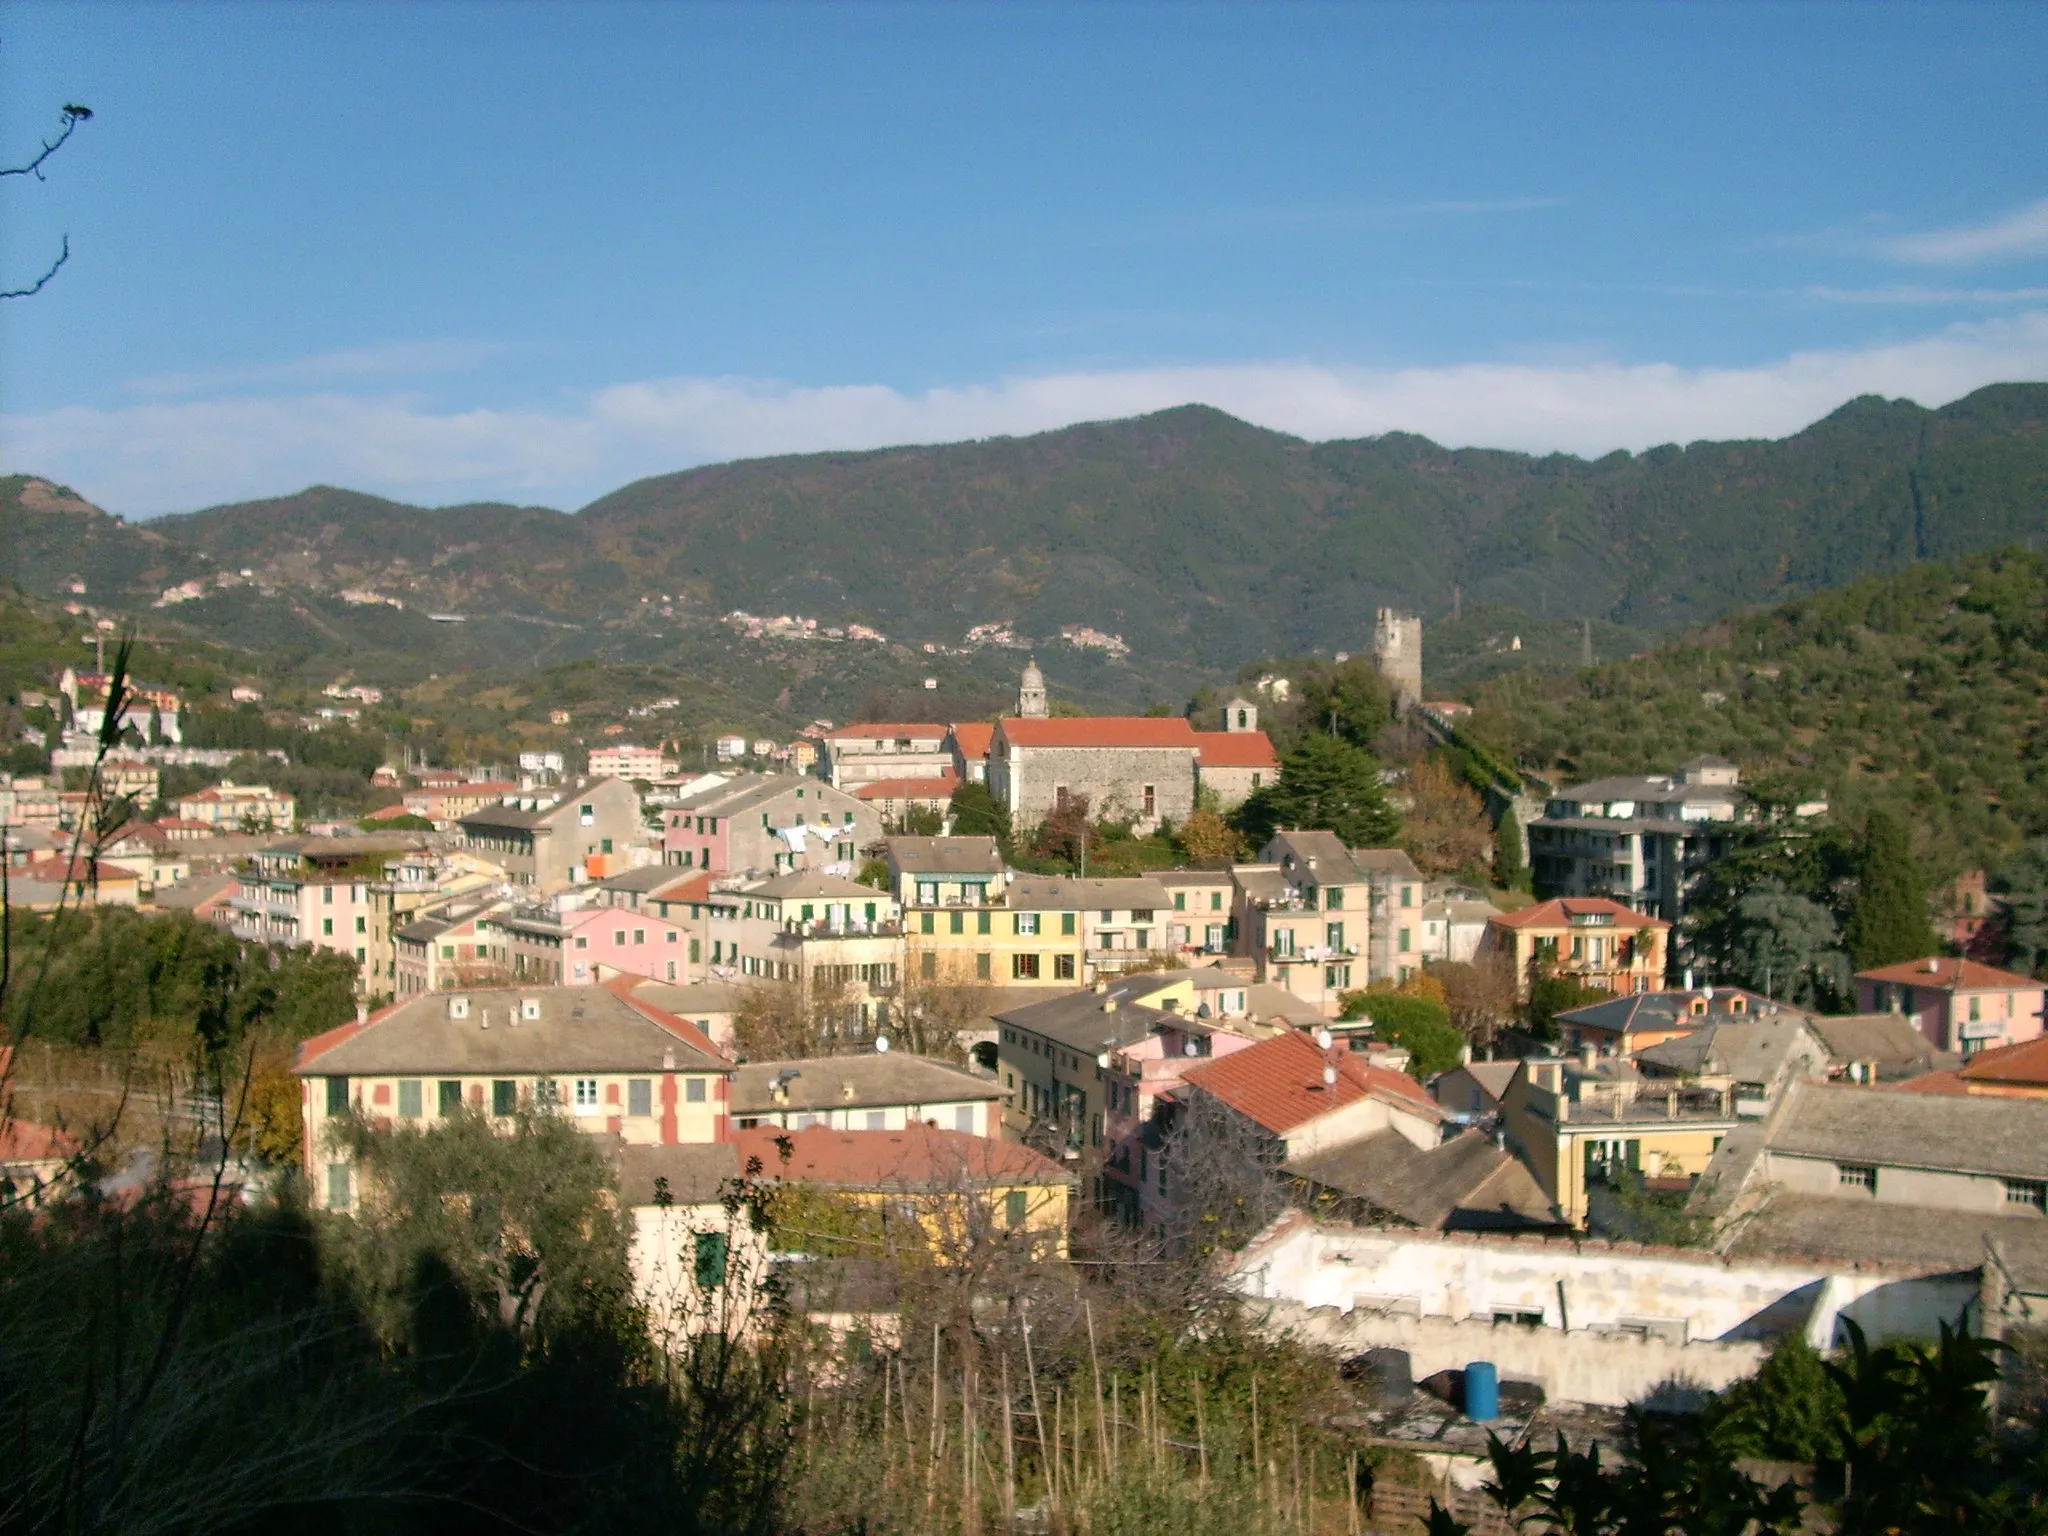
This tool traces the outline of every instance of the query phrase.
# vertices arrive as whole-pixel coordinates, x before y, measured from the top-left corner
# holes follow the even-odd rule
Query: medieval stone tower
[[[1047,690],[1043,675],[1032,657],[1022,675],[1018,698],[1018,716],[1029,719],[1044,719],[1049,713]]]
[[[1420,617],[1402,613],[1390,608],[1377,609],[1372,648],[1372,654],[1376,667],[1393,687],[1399,708],[1404,710],[1420,702],[1422,694],[1422,621]]]

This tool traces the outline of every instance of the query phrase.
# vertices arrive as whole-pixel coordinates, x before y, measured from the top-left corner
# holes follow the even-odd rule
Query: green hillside
[[[1003,619],[1038,646],[1054,678],[1077,653],[1058,639],[1062,626],[1088,625],[1129,642],[1133,672],[1106,682],[1127,704],[1172,691],[1180,675],[1227,672],[1254,656],[1362,649],[1374,606],[1393,603],[1442,620],[1459,592],[1468,615],[1507,605],[1531,617],[1530,631],[1592,617],[1599,655],[1632,632],[1674,631],[1882,571],[2037,539],[2048,522],[2048,385],[1992,386],[1940,410],[1865,397],[1784,441],[1701,443],[1597,460],[1443,448],[1408,434],[1313,445],[1198,406],[1016,439],[745,461],[648,479],[605,496],[576,515],[493,504],[425,510],[329,487],[135,525],[92,512],[31,509],[18,479],[0,482],[0,573],[49,598],[79,576],[99,601],[139,602],[196,573],[250,569],[259,585],[306,594],[369,586],[422,609],[631,628],[646,604],[676,623],[710,623],[732,608],[868,623],[907,645],[956,644],[972,624]],[[391,640],[438,666],[431,635]],[[1444,670],[1441,687],[1475,676],[1462,662]]]
[[[1794,789],[1823,788],[1851,822],[1874,804],[1895,807],[1915,826],[1920,851],[1934,869],[1950,871],[1992,860],[2048,825],[2048,556],[2012,550],[1949,562],[1930,562],[1726,621],[1684,642],[1571,675],[1520,673],[1479,688],[1474,729],[1481,739],[1558,781],[1669,768],[1693,752],[1717,752],[1741,763],[1746,775]]]

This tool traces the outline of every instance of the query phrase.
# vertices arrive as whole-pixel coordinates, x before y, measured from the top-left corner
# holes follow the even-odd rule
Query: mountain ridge
[[[49,597],[82,580],[95,604],[136,608],[180,582],[239,574],[275,590],[330,594],[363,587],[432,611],[492,611],[629,627],[645,613],[710,624],[732,608],[868,624],[910,644],[956,645],[971,625],[1001,621],[1044,648],[1077,626],[1123,637],[1136,667],[1222,672],[1263,654],[1363,648],[1378,605],[1439,616],[1459,604],[1508,604],[1550,619],[1590,619],[1636,631],[1671,632],[1908,564],[2036,540],[2048,526],[2048,384],[2003,384],[1937,409],[1863,395],[1787,438],[1690,442],[1595,458],[1441,446],[1410,432],[1312,443],[1199,405],[1026,436],[740,460],[641,478],[571,511],[487,501],[431,510],[332,486],[136,522],[30,509],[21,475],[0,482],[0,572]]]

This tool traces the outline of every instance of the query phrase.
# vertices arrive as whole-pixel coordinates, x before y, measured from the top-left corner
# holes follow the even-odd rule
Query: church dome
[[[1037,668],[1034,657],[1029,662],[1022,676],[1021,686],[1028,689],[1042,689],[1046,685],[1042,672]]]

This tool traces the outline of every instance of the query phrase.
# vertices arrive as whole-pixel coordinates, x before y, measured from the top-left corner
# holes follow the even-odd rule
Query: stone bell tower
[[[1029,719],[1048,718],[1049,709],[1046,685],[1043,675],[1036,665],[1034,656],[1029,662],[1022,676],[1018,696],[1018,716]]]
[[[1398,708],[1404,710],[1421,702],[1422,691],[1422,620],[1417,616],[1402,613],[1390,608],[1377,609],[1371,654],[1377,668],[1395,690]]]

